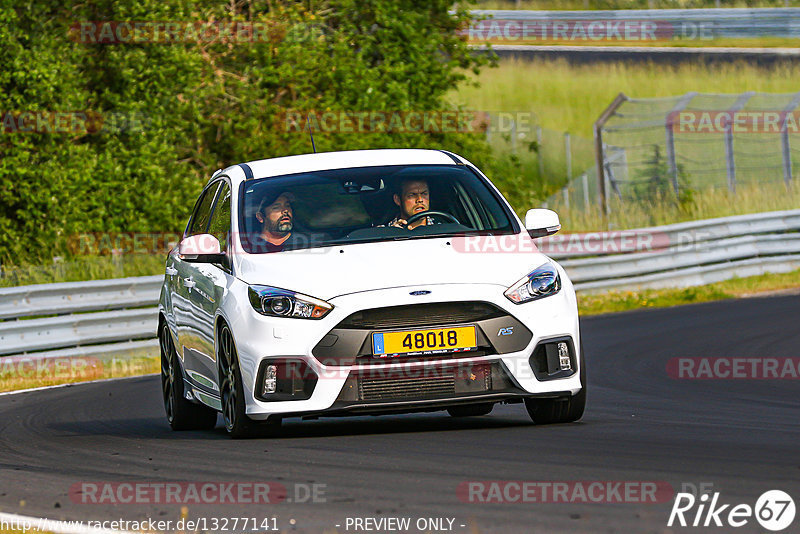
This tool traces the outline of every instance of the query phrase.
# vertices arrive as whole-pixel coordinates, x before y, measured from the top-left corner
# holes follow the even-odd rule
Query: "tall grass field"
[[[572,143],[572,177],[594,167],[593,124],[619,92],[633,98],[670,97],[693,91],[704,93],[735,94],[749,91],[786,94],[800,92],[800,80],[791,64],[779,64],[768,68],[742,63],[733,63],[710,66],[701,63],[670,65],[647,63],[604,63],[575,65],[563,60],[503,60],[494,68],[488,68],[472,79],[473,85],[466,85],[451,93],[454,104],[480,110],[514,113],[530,113],[536,117],[536,124],[545,132],[544,143],[536,149],[517,142],[516,152],[511,153],[507,139],[494,141],[496,157],[516,157],[524,162],[524,173],[508,183],[527,192],[527,198],[506,190],[519,214],[540,204],[566,184],[565,151],[562,141],[564,132],[570,133]],[[606,219],[596,205],[587,210],[558,206],[564,229],[570,232],[615,228],[630,228],[729,215],[786,209],[800,208],[800,195],[796,186],[788,188],[782,183],[748,183],[738,187],[735,195],[723,188],[703,188],[695,191],[690,200],[679,205],[668,198],[650,203],[626,204],[611,203],[612,218]],[[519,202],[522,197],[530,202]],[[546,171],[540,176],[540,167]]]
[[[692,91],[704,93],[739,93],[747,91],[774,93],[795,93],[800,91],[800,77],[797,72],[797,67],[787,63],[769,68],[759,67],[743,63],[732,63],[710,66],[698,63],[689,63],[672,66],[652,63],[604,63],[572,65],[565,60],[503,60],[494,68],[486,68],[472,80],[479,85],[464,85],[452,94],[453,101],[474,110],[534,111],[542,127],[559,131],[568,131],[577,136],[591,138],[593,123],[620,91],[633,98],[663,97],[679,95]]]

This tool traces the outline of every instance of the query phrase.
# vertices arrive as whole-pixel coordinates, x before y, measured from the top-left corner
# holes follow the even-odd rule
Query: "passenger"
[[[276,196],[268,193],[262,200],[255,216],[262,225],[261,233],[253,238],[251,245],[255,252],[281,252],[291,237],[294,224],[294,218],[292,204],[296,199],[291,192],[281,192]]]

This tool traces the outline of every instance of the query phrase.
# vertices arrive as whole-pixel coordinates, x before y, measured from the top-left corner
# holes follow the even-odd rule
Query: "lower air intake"
[[[450,397],[461,394],[484,392],[492,389],[492,382],[491,369],[489,365],[477,365],[466,368],[438,368],[429,373],[418,376],[385,376],[366,374],[358,378],[358,393],[360,401],[379,401],[438,398],[443,397]]]

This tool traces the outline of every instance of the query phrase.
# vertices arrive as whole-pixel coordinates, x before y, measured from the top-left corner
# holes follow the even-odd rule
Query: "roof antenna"
[[[308,129],[311,140],[313,153],[316,153],[316,150],[312,131],[310,125],[308,114],[307,113],[306,120]]]

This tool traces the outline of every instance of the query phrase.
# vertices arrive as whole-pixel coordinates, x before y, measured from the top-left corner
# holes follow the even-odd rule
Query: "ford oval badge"
[[[431,291],[427,290],[420,290],[416,291],[413,291],[409,293],[409,294],[413,296],[417,296],[426,295],[431,293]]]

